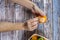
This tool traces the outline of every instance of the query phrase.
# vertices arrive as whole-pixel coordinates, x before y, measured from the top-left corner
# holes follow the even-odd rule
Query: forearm
[[[16,3],[21,5],[29,9],[32,9],[33,5],[36,5],[34,3],[28,0],[12,0],[13,3]]]
[[[8,31],[19,30],[23,30],[32,31],[36,29],[38,25],[37,26],[38,22],[38,17],[32,19],[25,21],[27,22],[21,23],[22,22],[17,23],[16,21],[16,23],[8,22],[0,22],[0,32]]]
[[[32,11],[33,9],[33,11],[38,13],[42,16],[46,15],[45,14],[36,4],[29,0],[12,0],[13,3],[16,3],[21,5],[31,10]],[[34,11],[34,9],[35,9],[35,10]]]
[[[17,30],[25,30],[25,28],[24,23],[17,23],[5,22],[0,22],[0,32],[8,31]]]

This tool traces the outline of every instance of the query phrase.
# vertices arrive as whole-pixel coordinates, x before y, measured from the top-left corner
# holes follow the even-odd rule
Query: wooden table
[[[0,20],[2,22],[2,21],[8,21],[8,22],[12,22],[15,23],[15,22],[23,22],[31,18],[33,18],[33,14],[31,14],[26,12],[27,9],[24,9],[24,7],[21,6],[21,5],[15,4],[14,6],[13,4],[10,3],[8,3],[8,5],[7,6],[5,6],[5,0],[1,0],[1,4],[0,4]],[[38,29],[37,29],[31,32],[32,31],[16,30],[16,31],[9,31],[9,32],[0,32],[0,40],[28,40],[29,37],[33,34],[36,33],[42,35],[48,38],[49,40],[52,40],[52,26],[51,26],[52,24],[50,22],[52,22],[52,21],[49,21],[49,23],[46,23],[46,24],[39,24]],[[34,1],[35,3],[38,4],[39,7],[43,10],[43,9],[46,10],[45,12],[48,12],[48,11],[50,12],[48,9],[46,9],[44,5],[45,5],[43,0],[40,1]],[[51,10],[51,8],[49,8]],[[40,6],[40,5],[42,5]],[[49,1],[50,2],[50,1]],[[39,4],[40,3],[40,4]],[[51,4],[51,3],[50,3]],[[51,6],[51,5],[50,5]],[[47,11],[48,10],[48,11]],[[51,16],[51,15],[50,15]],[[52,20],[52,19],[51,19]],[[51,25],[50,25],[51,24]],[[50,25],[50,26],[49,25]]]

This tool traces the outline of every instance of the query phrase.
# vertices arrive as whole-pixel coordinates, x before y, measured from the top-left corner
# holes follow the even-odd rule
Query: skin
[[[16,30],[25,30],[32,31],[37,28],[38,24],[37,26],[38,22],[37,23],[38,19],[39,18],[35,18],[31,19],[24,23],[18,23],[6,22],[0,22],[0,32],[3,32]]]
[[[31,10],[33,14],[35,14],[41,16],[45,16],[45,14],[36,4],[29,0],[10,0],[13,2],[11,3],[16,3],[25,7]],[[34,10],[33,8],[34,5]]]
[[[32,31],[36,29],[38,25],[38,17],[31,19],[26,22],[27,24],[27,25],[24,23],[17,23],[5,22],[0,22],[0,32],[10,31],[15,30],[25,30]],[[25,7],[31,10],[33,14],[35,14],[41,16],[45,16],[45,14],[42,10],[38,8],[38,6],[29,0],[11,0],[12,3],[16,3]],[[34,5],[34,10],[33,8]],[[25,6],[25,4],[26,4],[26,5]]]

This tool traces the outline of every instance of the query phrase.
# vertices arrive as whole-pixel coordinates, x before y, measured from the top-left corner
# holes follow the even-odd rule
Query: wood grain
[[[39,24],[39,26],[38,29],[34,30],[34,31],[23,31],[23,30],[9,31],[9,32],[2,32],[0,33],[0,38],[1,40],[28,40],[28,39],[32,34],[36,33],[47,37],[49,40],[53,40],[56,36],[54,37],[55,33],[58,33],[56,31],[54,31],[55,29],[54,29],[55,28],[55,26],[53,26],[53,24],[51,22],[54,21],[54,23],[57,23],[52,19],[54,17],[52,16],[53,14],[51,14],[52,13],[52,7],[51,7],[51,3],[50,2],[53,2],[50,0],[49,1],[46,1],[46,5],[44,4],[44,1],[42,0],[41,1],[35,1],[35,0],[33,0],[39,6],[40,9],[45,10],[46,13],[49,13],[47,15],[49,19],[48,19],[48,22],[46,24],[43,25],[43,24]],[[21,5],[16,4],[14,5],[10,2],[7,4],[7,7],[4,6],[6,5],[5,3],[5,0],[2,0],[1,4],[0,4],[0,20],[1,22],[12,22],[12,23],[18,22],[19,23],[19,22],[23,22],[29,19],[34,17],[33,14],[31,14],[26,12],[27,8],[24,9],[24,7],[21,6]],[[44,7],[44,5],[46,6]],[[47,7],[48,7],[48,10]],[[54,13],[55,14],[55,13]],[[54,18],[55,19],[55,18]],[[50,21],[51,20],[51,21]],[[53,30],[54,29],[54,30]],[[44,35],[45,34],[45,35]],[[54,35],[53,35],[54,34]]]

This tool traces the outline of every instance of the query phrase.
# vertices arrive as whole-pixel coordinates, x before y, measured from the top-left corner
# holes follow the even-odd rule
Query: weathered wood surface
[[[44,32],[46,36],[49,40],[53,40],[53,34],[52,36],[53,33],[53,29],[52,31],[53,23],[52,25],[53,22],[52,17],[53,19],[52,14],[53,16],[52,10],[53,12],[52,7],[52,0],[44,0],[44,12],[47,14],[48,20],[46,24],[44,24]]]
[[[54,10],[55,12],[53,13],[56,13],[55,16],[56,14],[55,19],[56,21],[54,22],[58,25],[55,26],[55,33],[53,34],[56,34],[54,38],[56,39],[54,40],[60,40],[60,0],[54,0]]]
[[[60,40],[60,35],[59,37],[60,33],[60,0],[57,1],[58,7],[57,13],[58,15],[58,40]]]
[[[0,11],[0,20],[4,21],[13,22],[15,23],[16,21],[21,22],[22,22],[24,18],[23,14],[24,15],[23,11],[22,10],[22,6],[16,5],[18,6],[13,7],[15,6],[10,3],[6,6],[5,5],[5,0],[0,0],[2,1],[0,5],[0,9],[3,9],[1,10]],[[0,37],[1,35],[0,39],[1,37],[1,40],[19,40],[17,39],[21,40],[22,36],[22,35],[24,31],[23,31],[19,30],[21,31],[16,31],[6,32],[2,33],[2,31]]]
[[[53,20],[52,16],[53,18],[52,14],[53,16],[52,11],[52,0],[47,1],[49,0],[31,0],[36,3],[39,7],[40,8],[46,12],[44,13],[47,13],[48,18],[48,22],[45,24],[39,24],[38,29],[31,32],[27,31],[20,30],[7,32],[3,32],[3,34],[1,31],[0,36],[0,40],[28,40],[28,39],[31,35],[35,33],[45,36],[50,40],[53,40],[53,29],[52,31],[53,27],[52,24],[53,26],[52,22]],[[23,9],[25,8],[17,4],[13,5],[13,4],[9,2],[8,4],[4,2],[6,1],[4,0],[0,0],[0,21],[6,21],[15,23],[16,22],[23,22],[31,18],[33,18],[33,14],[29,13],[26,13],[26,10],[28,9]]]

